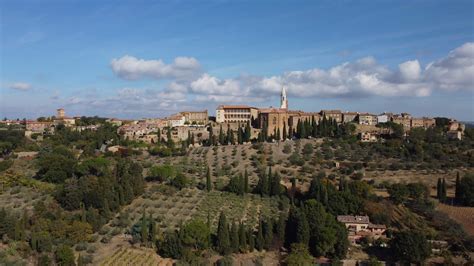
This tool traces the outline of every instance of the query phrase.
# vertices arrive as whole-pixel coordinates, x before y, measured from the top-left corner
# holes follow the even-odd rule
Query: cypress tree
[[[264,240],[264,248],[267,250],[269,250],[271,246],[273,239],[273,224],[271,220],[269,219],[267,219],[267,220],[263,222]]]
[[[275,173],[272,178],[270,182],[270,195],[273,196],[277,196],[281,194],[280,177],[278,173]]]
[[[261,196],[268,195],[268,182],[267,177],[265,173],[261,173],[258,184],[257,185],[257,191]]]
[[[219,142],[222,146],[223,145],[225,141],[225,137],[223,132],[222,125],[220,125],[219,134]]]
[[[245,133],[245,142],[249,142],[251,137],[251,130],[250,121],[248,121],[246,126]]]
[[[213,141],[214,137],[212,124],[210,124],[209,129],[209,138],[208,140],[209,146],[212,145],[214,145]]]
[[[87,222],[86,216],[86,212],[83,202],[80,203],[81,213],[81,222]]]
[[[249,178],[247,169],[245,169],[244,176],[244,191],[245,193],[249,193]]]
[[[441,200],[442,196],[442,191],[441,193],[442,187],[441,189],[442,185],[441,178],[438,178],[437,185],[437,196],[438,200]]]
[[[447,196],[447,192],[445,178],[443,178],[442,181],[441,193],[442,197],[442,202],[446,202]]]
[[[302,243],[306,245],[307,246],[309,242],[310,232],[309,225],[307,219],[305,215],[302,211],[298,211],[296,231],[296,240],[298,243]]]
[[[283,127],[282,136],[283,140],[286,140],[287,138],[287,132],[286,123],[284,123]]]
[[[156,223],[151,214],[150,215],[150,220],[149,218],[150,224],[150,239],[151,245],[156,245],[157,228]]]
[[[460,174],[458,171],[456,175],[455,193],[455,200],[456,204],[459,204],[460,202]]]
[[[265,242],[263,234],[263,227],[261,219],[260,218],[257,234],[256,241],[255,245],[257,250],[262,251],[264,247]]]
[[[276,230],[277,236],[281,243],[284,243],[285,239],[285,231],[286,221],[284,213],[281,213],[279,217],[278,224],[277,222]]]
[[[245,226],[243,223],[240,223],[239,226],[239,233],[238,231],[239,237],[239,249],[241,253],[246,252],[247,248],[247,234]]]
[[[219,252],[226,255],[230,253],[231,252],[229,229],[227,221],[224,213],[221,212],[219,219],[217,231],[217,247]]]
[[[230,129],[230,131],[229,140],[232,145],[236,144],[235,143],[234,133],[232,129]]]
[[[247,233],[248,244],[248,248],[249,252],[253,252],[255,248],[255,238],[253,232],[253,231],[250,227]]]
[[[142,243],[146,246],[148,241],[148,235],[149,237],[148,230],[148,226],[146,216],[144,211],[142,216],[141,225],[141,239]]]
[[[285,229],[285,239],[284,243],[287,248],[290,248],[291,244],[297,242],[296,233],[297,235],[297,230],[296,230],[298,223],[298,215],[296,207],[292,205],[289,210],[288,218],[286,222]]]
[[[212,188],[211,179],[210,167],[208,165],[206,175],[206,188],[208,192],[211,191]]]
[[[239,230],[235,222],[233,222],[231,228],[231,244],[232,252],[238,252],[239,250],[240,245],[239,234]]]

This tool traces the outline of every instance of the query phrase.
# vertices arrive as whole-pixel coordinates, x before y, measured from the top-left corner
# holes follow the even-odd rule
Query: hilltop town
[[[378,265],[382,262],[472,263],[474,237],[473,214],[474,130],[453,119],[445,118],[413,117],[409,114],[349,112],[334,110],[311,112],[292,110],[284,88],[280,96],[280,107],[258,108],[245,105],[219,105],[213,117],[206,111],[183,111],[166,117],[135,120],[94,117],[68,117],[64,108],[58,109],[56,115],[29,120],[4,120],[0,122],[0,217],[0,262],[42,265],[58,264],[97,265],[170,265],[178,263],[196,265],[260,265],[359,264]]]
[[[232,131],[236,142],[240,131],[248,130],[249,137],[247,141],[254,140],[265,140],[280,141],[297,137],[305,127],[315,128],[318,124],[327,123],[337,125],[347,125],[345,128],[358,136],[359,140],[363,142],[373,142],[382,141],[397,130],[406,136],[414,129],[419,128],[427,129],[435,127],[437,122],[435,118],[425,117],[413,117],[408,113],[395,114],[387,112],[379,114],[373,114],[362,112],[353,112],[337,110],[322,110],[318,112],[307,112],[290,109],[285,87],[281,89],[280,108],[259,108],[246,105],[219,105],[215,111],[215,116],[210,116],[208,110],[198,111],[183,111],[164,118],[148,118],[137,120],[124,120],[116,118],[107,118],[106,122],[118,127],[118,133],[128,140],[149,143],[156,143],[162,140],[166,141],[170,135],[174,142],[186,141],[193,136],[193,144],[216,143],[216,140],[209,140],[210,136],[218,136],[219,131]],[[0,124],[7,125],[16,125],[25,127],[25,136],[36,138],[49,134],[54,134],[56,126],[63,125],[76,131],[91,130],[96,130],[100,124],[75,124],[82,117],[69,117],[65,115],[65,109],[59,108],[55,116],[46,118],[42,117],[35,120],[9,120],[5,118]],[[453,119],[443,119],[438,120],[446,127],[446,138],[461,140],[465,129],[465,125]],[[307,134],[317,136],[316,131]]]

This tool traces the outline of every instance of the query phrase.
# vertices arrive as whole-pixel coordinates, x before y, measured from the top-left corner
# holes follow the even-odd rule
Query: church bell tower
[[[283,109],[288,109],[288,101],[286,93],[286,91],[285,87],[282,87],[281,96],[280,108]]]

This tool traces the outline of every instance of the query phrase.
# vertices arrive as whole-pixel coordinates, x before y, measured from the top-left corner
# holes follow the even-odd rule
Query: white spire
[[[288,109],[288,102],[286,94],[286,90],[285,87],[282,87],[281,96],[281,101],[280,108],[283,109]]]

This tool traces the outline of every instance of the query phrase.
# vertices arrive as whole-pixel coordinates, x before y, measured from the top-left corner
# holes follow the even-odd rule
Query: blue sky
[[[47,1],[7,1],[0,1],[0,116],[12,118],[34,117],[54,114],[55,108],[64,107],[69,115],[94,115],[125,118],[160,117],[182,110],[208,109],[212,114],[218,104],[241,103],[258,106],[277,106],[280,87],[287,86],[291,109],[314,111],[331,108],[378,113],[385,111],[399,112],[406,111],[419,116],[445,116],[474,121],[474,1]]]

